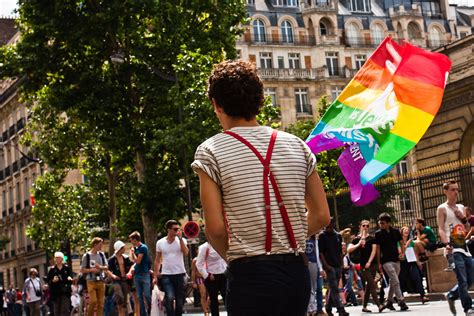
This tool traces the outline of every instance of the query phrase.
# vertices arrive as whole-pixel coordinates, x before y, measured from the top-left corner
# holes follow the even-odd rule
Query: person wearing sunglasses
[[[189,251],[186,239],[182,237],[182,231],[177,220],[168,220],[165,225],[167,232],[166,236],[157,241],[156,245],[155,268],[155,277],[154,282],[157,283],[157,278],[161,278],[162,286],[165,293],[164,301],[167,315],[172,316],[180,316],[183,312],[183,307],[185,299],[184,294],[185,278],[186,272],[184,264],[184,259],[188,254]]]

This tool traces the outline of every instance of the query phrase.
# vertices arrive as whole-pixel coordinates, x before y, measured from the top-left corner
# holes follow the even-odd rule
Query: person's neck
[[[58,267],[56,268],[62,269],[63,265],[62,263],[60,264],[55,265]]]
[[[94,249],[92,249],[91,252],[93,254],[97,254],[98,252],[98,250]]]
[[[236,127],[255,127],[259,126],[258,122],[257,122],[256,118],[254,118],[248,121],[246,119],[240,118],[228,118],[224,123],[223,121],[223,126],[224,130],[228,130],[233,128]]]
[[[449,197],[446,202],[447,204],[448,205],[452,207],[456,207],[456,198],[449,199]]]
[[[167,236],[167,240],[172,241],[174,241],[176,236],[168,234]]]
[[[388,233],[390,230],[390,226],[387,225],[387,228],[383,229],[386,230]]]

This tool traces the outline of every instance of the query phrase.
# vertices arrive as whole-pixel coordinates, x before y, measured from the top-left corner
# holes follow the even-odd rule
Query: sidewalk
[[[201,313],[202,311],[201,307],[194,307],[193,299],[192,297],[188,297],[184,306],[184,311],[189,314],[192,313],[192,314],[197,313]],[[437,292],[435,293],[427,293],[426,295],[430,300],[431,301],[442,301],[446,300],[444,294],[445,296],[445,293]],[[404,296],[407,303],[419,302],[419,295],[417,294],[408,294]],[[220,312],[225,310],[222,300],[220,300],[219,307]],[[474,297],[474,291],[469,291],[470,297]],[[359,303],[361,304],[362,303],[359,298]]]

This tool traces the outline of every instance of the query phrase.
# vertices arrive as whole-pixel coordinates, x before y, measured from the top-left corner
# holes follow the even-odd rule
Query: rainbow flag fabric
[[[350,186],[352,201],[358,205],[364,205],[373,201],[379,195],[373,186],[375,181],[385,174],[405,156],[417,143],[429,127],[440,107],[451,63],[445,55],[426,51],[407,43],[400,45],[387,36],[338,97],[331,105],[308,137],[307,142],[314,153],[346,146],[345,150],[338,160],[339,165]]]

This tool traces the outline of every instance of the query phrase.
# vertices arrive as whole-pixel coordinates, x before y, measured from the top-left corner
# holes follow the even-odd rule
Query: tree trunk
[[[142,241],[149,247],[149,253],[151,261],[154,262],[155,254],[155,245],[157,233],[155,219],[154,217],[146,212],[146,209],[142,209],[141,212],[144,234],[142,237]],[[139,183],[143,183],[144,180],[146,167],[145,160],[143,153],[137,151],[137,157],[135,167],[137,175],[137,179]]]
[[[114,253],[114,248],[113,246],[116,240],[117,234],[117,206],[116,187],[117,171],[111,171],[110,164],[106,169],[107,182],[108,186],[109,204],[109,257]]]

